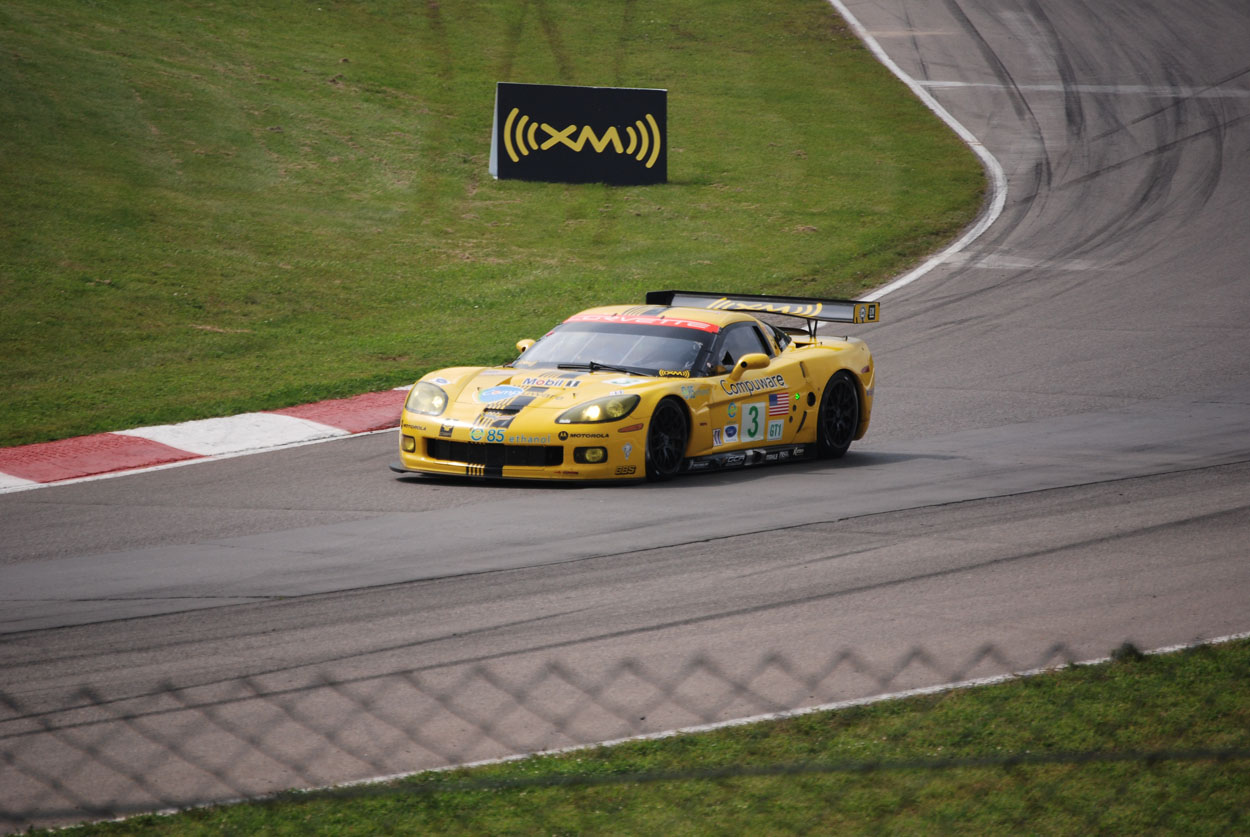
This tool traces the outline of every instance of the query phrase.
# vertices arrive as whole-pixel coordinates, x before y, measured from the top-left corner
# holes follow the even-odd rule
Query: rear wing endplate
[[[792,316],[814,321],[848,323],[876,323],[879,317],[879,301],[804,298],[798,297],[740,294],[723,294],[687,291],[666,290],[647,292],[646,303],[650,305],[674,306],[707,309],[741,311]]]

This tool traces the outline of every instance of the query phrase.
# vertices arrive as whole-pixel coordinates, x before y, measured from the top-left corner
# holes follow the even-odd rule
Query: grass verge
[[[653,741],[643,741],[448,773],[428,773],[388,785],[351,788],[335,793],[285,794],[276,799],[91,826],[92,834],[125,835],[429,833],[446,834],[567,834],[1022,833],[1039,834],[1244,833],[1250,791],[1250,640],[1165,655],[1121,654],[1114,663],[1077,667],[1006,683]]]
[[[539,335],[560,318],[586,305],[634,301],[656,287],[846,296],[872,286],[956,234],[976,214],[984,181],[976,159],[861,47],[823,0],[672,0],[437,3],[263,0],[126,0],[118,3],[12,0],[0,8],[0,280],[5,309],[0,331],[0,446],[276,407],[401,385],[436,366],[510,359],[516,338]],[[487,172],[494,85],[498,81],[669,88],[669,184],[656,187],[620,188],[493,181]]]

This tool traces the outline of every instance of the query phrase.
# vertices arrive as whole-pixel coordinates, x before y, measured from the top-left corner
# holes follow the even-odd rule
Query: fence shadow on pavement
[[[953,664],[918,648],[883,664],[843,650],[815,666],[798,664],[785,654],[766,654],[745,664],[701,655],[664,669],[633,658],[604,664],[596,670],[576,669],[558,660],[481,663],[353,678],[287,672],[187,688],[168,686],[137,696],[112,696],[84,687],[52,697],[0,692],[0,829],[7,831],[261,797],[290,789],[337,787],[336,795],[358,796],[534,787],[570,787],[897,772],[934,776],[959,769],[1022,770],[1057,765],[1078,769],[1125,763],[1152,770],[1167,762],[1200,766],[1187,774],[1187,793],[1201,797],[1206,775],[1224,782],[1230,769],[1238,772],[1243,789],[1250,764],[1250,680],[1245,653],[1201,670],[1206,692],[1174,720],[1140,734],[1141,714],[1156,711],[1138,700],[1123,705],[1086,697],[1095,687],[1058,688],[1046,699],[1030,696],[1028,715],[1021,718],[1021,698],[979,704],[975,718],[942,723],[973,724],[958,745],[945,750],[882,748],[861,753],[812,751],[802,758],[751,758],[740,763],[681,765],[597,775],[556,772],[503,780],[466,777],[402,784],[361,782],[370,779],[694,729],[713,729],[748,719],[807,716],[816,708],[856,706],[903,692],[926,701],[918,717],[931,717],[953,685],[1027,681],[1001,673],[1073,669],[1067,648],[1058,645],[1023,665],[988,645]],[[1149,828],[1168,830],[1182,821],[1162,807]],[[1122,667],[1141,656],[1127,644],[1114,655]],[[1231,830],[1247,826],[1234,804],[1223,826]],[[1205,719],[1220,718],[1218,734],[1209,734]],[[1194,676],[1180,668],[1174,678]]]

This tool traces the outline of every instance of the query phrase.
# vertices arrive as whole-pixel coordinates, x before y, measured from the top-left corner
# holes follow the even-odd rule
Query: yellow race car
[[[459,367],[430,372],[412,386],[402,411],[399,461],[390,467],[397,472],[489,478],[567,480],[664,480],[683,472],[716,470],[813,457],[841,457],[868,429],[874,390],[874,360],[862,339],[817,335],[820,322],[863,323],[878,321],[877,302],[677,291],[648,292],[645,305],[596,307],[571,316],[540,339],[519,341],[520,357],[501,368]]]

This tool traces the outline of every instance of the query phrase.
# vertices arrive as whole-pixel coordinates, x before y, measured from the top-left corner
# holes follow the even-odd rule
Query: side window
[[[776,326],[770,326],[773,338],[775,340],[779,353],[783,351],[793,342],[791,337],[782,329]]]
[[[772,356],[773,352],[757,329],[749,323],[733,325],[725,331],[722,342],[717,351],[718,356],[712,361],[728,369],[744,355],[751,353],[761,353]]]

